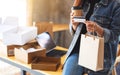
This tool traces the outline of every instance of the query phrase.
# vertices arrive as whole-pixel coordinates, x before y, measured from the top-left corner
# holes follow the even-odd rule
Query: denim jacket
[[[104,69],[107,69],[111,67],[112,63],[114,63],[116,56],[117,47],[118,43],[118,37],[120,34],[120,0],[101,0],[100,2],[95,5],[93,14],[91,15],[90,20],[95,22],[99,25],[104,28],[104,41],[105,39],[104,46]],[[84,16],[86,15],[90,7],[89,1],[88,3],[87,1],[83,4],[83,8]],[[71,33],[75,34],[74,33],[72,29],[71,24],[70,25],[70,29]],[[66,56],[69,56],[70,52],[69,54]]]

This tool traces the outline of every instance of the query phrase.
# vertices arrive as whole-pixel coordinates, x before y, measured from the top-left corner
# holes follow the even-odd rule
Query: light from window
[[[19,18],[19,25],[25,25],[26,23],[26,0],[0,0],[0,17],[14,16]]]

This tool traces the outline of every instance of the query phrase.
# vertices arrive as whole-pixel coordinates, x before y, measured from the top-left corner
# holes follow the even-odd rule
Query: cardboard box
[[[40,47],[37,42],[36,40],[33,40],[29,42],[24,45],[7,45],[3,44],[3,42],[4,41],[0,40],[0,55],[7,56],[5,57],[14,56],[14,49],[17,48],[22,48],[27,49],[33,47],[36,49],[39,49]]]
[[[17,27],[17,29],[13,30],[14,29],[4,32],[3,37],[3,43],[6,45],[23,45],[32,40],[35,39],[36,35],[37,37],[37,28],[35,27],[28,27],[24,26],[21,26]]]
[[[9,31],[13,30],[14,31],[17,27],[17,26],[5,25],[0,25],[0,40],[3,40],[3,35],[5,32],[11,30]]]
[[[32,45],[29,44],[27,44],[24,46],[21,47],[25,50],[23,50],[19,48],[20,49],[15,48],[14,54],[15,52],[15,58],[20,61],[25,63],[30,64],[33,60],[34,58],[40,56],[45,57],[46,55],[46,49],[44,48],[40,48],[40,47],[36,45],[36,47],[35,46],[35,45],[30,44]],[[39,49],[29,49],[31,48],[37,48]]]
[[[0,40],[0,54],[7,57],[10,56],[14,56],[14,48],[19,48],[20,46],[11,45],[9,46],[3,44],[2,40]]]
[[[58,68],[60,64],[61,60],[60,58],[48,57],[38,57],[35,59],[34,60],[31,65],[32,70],[33,69],[42,70],[52,71],[56,71]]]

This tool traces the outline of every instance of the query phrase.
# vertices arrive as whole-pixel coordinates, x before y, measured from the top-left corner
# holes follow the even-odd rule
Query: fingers
[[[73,29],[76,30],[79,23],[78,22],[74,22],[74,12],[71,12],[70,15],[70,20],[72,24]]]
[[[71,13],[71,23],[74,25],[78,25],[78,22],[74,22],[74,13]]]
[[[79,23],[78,22],[74,22],[73,18],[72,20],[72,26],[74,30],[76,30]]]
[[[115,66],[119,65],[117,64],[120,63],[120,57],[119,55],[116,59],[115,64],[114,62],[114,66]]]
[[[96,23],[92,21],[87,21],[85,22],[86,26],[88,32],[94,32],[95,31]]]

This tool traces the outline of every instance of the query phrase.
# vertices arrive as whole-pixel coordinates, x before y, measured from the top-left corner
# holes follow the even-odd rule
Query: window
[[[24,0],[0,0],[0,17],[4,18],[5,17],[9,16],[18,17],[19,21],[19,25],[26,25],[26,2],[28,1]]]

